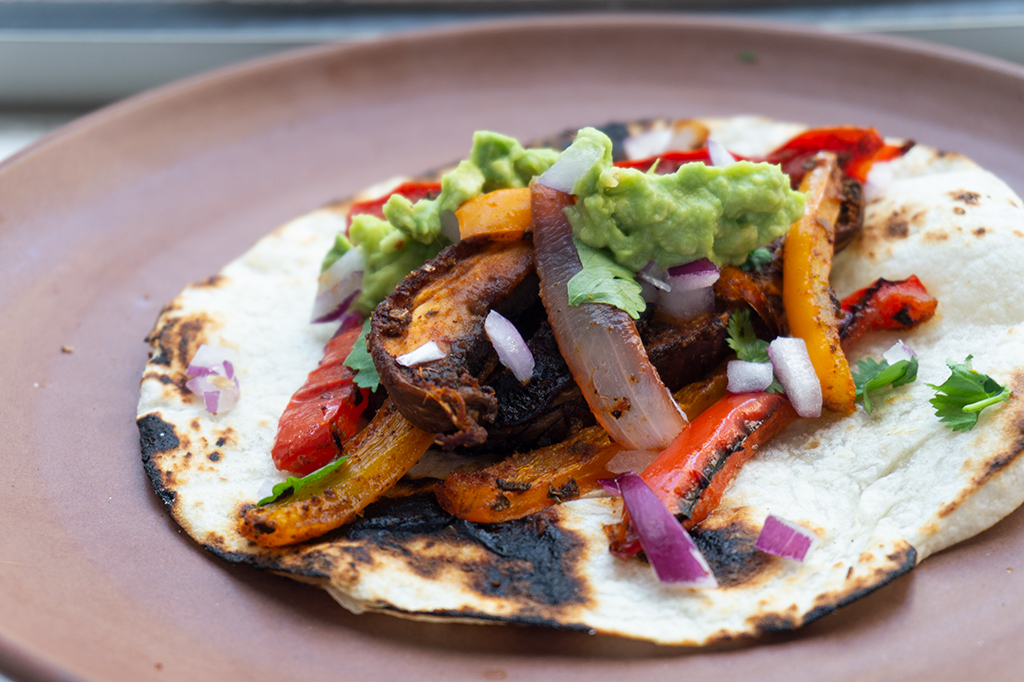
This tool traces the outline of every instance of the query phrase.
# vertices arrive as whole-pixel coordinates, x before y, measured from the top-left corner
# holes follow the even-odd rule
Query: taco
[[[440,224],[449,234],[474,222],[453,212],[473,197],[443,192],[440,174],[378,186],[285,224],[215,276],[187,288],[162,310],[152,333],[137,416],[145,470],[171,515],[197,543],[227,561],[245,563],[323,587],[346,608],[418,619],[532,624],[604,633],[674,645],[696,645],[799,627],[895,579],[931,554],[994,525],[1023,501],[1024,351],[1016,253],[1024,254],[1024,203],[1001,181],[960,155],[898,142],[866,144],[863,131],[823,156],[822,136],[800,125],[739,117],[697,121],[656,121],[603,127],[607,148],[588,151],[582,135],[559,135],[538,145],[555,151],[532,154],[509,145],[502,177],[481,174],[478,187],[501,185],[529,194],[534,212],[502,219],[509,227],[448,245],[433,233],[416,242],[418,198],[444,204]],[[617,235],[577,248],[598,285],[583,289],[584,300],[612,300],[606,328],[634,328],[657,379],[632,399],[602,405],[582,387],[544,288],[540,224],[594,208],[546,185],[523,189],[536,174],[565,189],[611,176],[587,171],[601,153],[643,174],[769,157],[805,195],[777,185],[768,209],[760,194],[734,213],[764,229],[730,249],[715,235],[709,238],[717,277],[696,303],[642,291],[633,278],[662,287],[671,275],[695,280],[707,275]],[[783,276],[809,281],[812,310],[832,316],[819,326],[827,359],[841,346],[852,372],[810,370],[835,379],[817,400],[822,416],[808,418],[800,367],[771,364],[786,391],[725,394],[727,360],[764,353],[767,340],[792,336],[797,307],[780,286]],[[350,210],[382,222],[384,199],[397,194],[410,222],[398,237],[378,234],[377,243],[409,256],[378,284],[345,291],[315,314],[330,323],[309,324],[327,251],[336,263],[351,252]],[[652,568],[662,552],[645,540],[643,503],[623,512],[639,484],[685,525],[711,581],[663,582]],[[770,224],[797,220],[829,244],[830,284],[813,291],[815,255],[795,271],[797,237],[784,246]],[[525,353],[482,334],[492,309],[525,330],[534,368],[515,367]],[[277,432],[285,410],[320,410],[316,435]],[[566,146],[585,161],[559,180],[547,170]],[[810,552],[781,550],[762,534],[768,523],[798,544],[814,540]],[[601,337],[577,344],[585,358],[613,352]],[[294,477],[344,452],[304,489]],[[701,179],[700,192],[729,172],[730,165]],[[651,313],[663,304],[683,306],[667,317]],[[353,486],[379,491],[351,500]],[[651,429],[622,426],[634,416]],[[802,357],[817,360],[811,339]],[[500,363],[494,345],[514,356]],[[361,326],[351,312],[372,313]],[[379,224],[365,218],[362,235]]]

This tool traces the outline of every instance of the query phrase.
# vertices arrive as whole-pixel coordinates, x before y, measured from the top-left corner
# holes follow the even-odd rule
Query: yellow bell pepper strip
[[[494,239],[520,240],[531,225],[530,194],[529,187],[497,190],[476,197],[465,202],[455,213],[459,223],[460,235],[462,239],[485,234]]]
[[[411,425],[388,399],[365,428],[345,443],[342,455],[348,457],[347,461],[325,478],[287,498],[261,506],[252,506],[245,509],[239,523],[239,531],[245,537],[263,546],[273,547],[293,544],[321,535],[350,521],[361,511],[395,484],[422,456],[434,441],[434,435]]]
[[[806,173],[799,188],[807,194],[805,215],[794,225],[785,239],[783,267],[783,301],[791,334],[805,341],[811,362],[821,384],[824,406],[832,412],[848,414],[854,410],[855,386],[849,366],[840,344],[832,293],[828,281],[833,254],[834,228],[842,200],[841,175],[835,154],[822,153],[814,157],[814,167]]]

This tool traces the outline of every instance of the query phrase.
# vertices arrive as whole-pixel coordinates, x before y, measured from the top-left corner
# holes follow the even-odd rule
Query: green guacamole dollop
[[[612,140],[595,128],[583,128],[573,144],[596,145],[603,150],[601,157],[573,188],[578,201],[565,211],[577,239],[592,247],[608,249],[619,263],[637,272],[653,260],[663,269],[707,257],[718,266],[742,264],[751,251],[786,233],[804,211],[804,195],[791,189],[789,179],[778,166],[740,161],[721,168],[693,162],[683,165],[675,173],[662,175],[612,166]]]
[[[348,236],[339,235],[323,262],[323,269],[327,269],[351,248],[362,249],[366,262],[362,290],[352,306],[357,311],[367,315],[409,274],[452,242],[442,234],[442,220],[466,201],[484,193],[499,189],[526,187],[533,177],[542,173],[554,163],[560,153],[551,149],[524,149],[514,138],[488,131],[474,133],[472,147],[468,158],[442,177],[440,195],[434,199],[424,199],[414,202],[400,195],[392,195],[383,207],[384,219],[365,214],[353,216]]]

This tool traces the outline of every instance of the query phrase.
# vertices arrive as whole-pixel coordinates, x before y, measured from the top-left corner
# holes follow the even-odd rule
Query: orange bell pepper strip
[[[455,213],[459,222],[460,235],[462,239],[480,235],[487,235],[494,239],[521,239],[531,225],[530,194],[529,188],[497,189],[464,202]]]
[[[590,426],[563,442],[524,453],[517,453],[493,465],[477,471],[452,473],[434,490],[438,501],[445,511],[461,519],[483,523],[496,523],[520,518],[561,502],[570,500],[601,487],[597,480],[614,476],[606,469],[607,463],[623,448],[613,443],[601,426]]]
[[[301,489],[293,496],[261,506],[252,506],[245,509],[239,523],[239,531],[245,537],[263,546],[273,547],[297,543],[323,534],[348,522],[395,484],[422,456],[434,441],[434,434],[423,431],[409,423],[388,399],[367,426],[348,441],[343,448],[343,456],[348,456],[348,461],[322,480],[306,488]]]
[[[805,340],[811,362],[821,384],[824,406],[832,412],[848,414],[854,411],[855,387],[850,368],[840,344],[832,295],[828,280],[833,256],[834,226],[842,202],[841,177],[835,154],[823,153],[815,157],[816,164],[804,177],[799,189],[807,193],[805,214],[792,227],[785,240],[783,266],[783,302],[791,335]]]
[[[517,519],[580,495],[584,495],[600,487],[598,480],[615,476],[606,467],[623,448],[613,443],[600,425],[583,429],[563,442],[528,452],[515,454],[486,468],[471,472],[454,472],[434,489],[438,502],[445,511],[458,518],[474,522],[493,523]],[[674,396],[681,409],[691,418],[696,417],[727,393],[726,365],[723,364],[706,377],[682,388]]]

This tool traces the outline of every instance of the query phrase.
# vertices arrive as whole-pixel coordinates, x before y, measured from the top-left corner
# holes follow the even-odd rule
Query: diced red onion
[[[628,159],[633,160],[643,159],[661,154],[669,150],[673,139],[673,131],[670,127],[648,131],[630,136],[623,140],[623,149]]]
[[[532,377],[535,365],[535,360],[528,346],[514,324],[492,309],[485,319],[485,331],[493,346],[501,363],[511,371],[518,381],[525,383]]]
[[[713,285],[720,278],[720,272],[718,267],[708,259],[704,258],[684,264],[675,266],[668,269],[669,281],[673,288],[692,289],[696,289]]]
[[[670,292],[661,292],[658,298],[658,306],[667,315],[683,320],[691,319],[700,315],[714,310],[714,292],[713,287],[705,287],[700,289],[690,290],[674,290]]]
[[[648,305],[656,306],[662,291],[670,291],[671,288],[667,281],[667,273],[651,260],[644,269],[637,273],[637,277],[641,287],[641,296]]]
[[[822,394],[820,382],[811,363],[805,342],[800,338],[778,337],[769,344],[768,351],[775,374],[798,415],[802,417],[820,417],[822,406]]]
[[[707,151],[712,165],[718,167],[724,167],[736,162],[736,159],[721,144],[714,140],[709,138],[706,142]]]
[[[571,194],[575,185],[597,162],[602,157],[604,150],[596,144],[578,144],[574,143],[565,150],[551,167],[535,180],[535,182],[567,194]]]
[[[732,393],[762,392],[771,384],[773,376],[773,368],[770,362],[761,363],[733,360],[727,364],[727,373],[728,381],[727,390]]]
[[[670,316],[686,320],[714,310],[714,292],[712,286],[720,277],[720,270],[709,259],[700,259],[689,263],[668,268],[668,281],[670,291],[659,294],[658,304],[661,310]]]
[[[917,357],[917,354],[907,345],[900,339],[899,341],[887,350],[882,356],[891,366],[902,360],[910,360]]]
[[[240,397],[240,385],[235,373],[235,365],[237,361],[237,353],[230,349],[203,344],[199,347],[186,370],[187,375],[192,378],[186,383],[186,387],[195,394],[203,398],[206,410],[212,414],[225,413],[234,408]]]
[[[663,583],[706,588],[716,588],[718,584],[707,562],[691,538],[679,522],[640,476],[632,472],[627,472],[615,477],[612,488],[617,487],[623,499],[631,524],[639,539],[641,545],[659,580]]]
[[[323,323],[336,320],[347,311],[352,302],[361,290],[365,265],[365,258],[361,248],[351,248],[318,277],[318,291],[314,301],[311,319],[312,323]]]
[[[618,474],[633,471],[643,471],[661,453],[657,451],[631,450],[622,450],[611,459],[606,466],[607,471]]]
[[[770,554],[802,562],[816,540],[816,535],[802,526],[773,515],[769,515],[755,543],[757,549]]]
[[[575,307],[568,304],[567,283],[582,267],[572,239],[571,227],[562,210],[571,203],[571,196],[534,184],[531,202],[537,270],[541,281],[541,297],[560,350],[595,417],[615,442],[629,449],[660,451],[669,445],[688,422],[650,362],[633,322],[625,312],[607,304],[589,302]]]
[[[646,267],[637,273],[638,277],[658,289],[666,292],[671,290],[671,286],[667,280],[669,275],[653,261],[650,261]]]
[[[434,341],[430,341],[413,350],[396,358],[396,362],[403,366],[409,367],[440,359],[445,358],[445,354]]]

